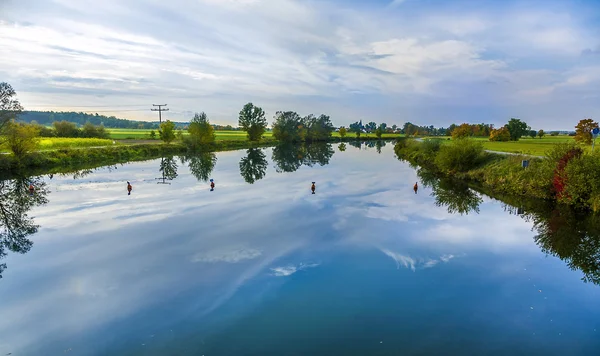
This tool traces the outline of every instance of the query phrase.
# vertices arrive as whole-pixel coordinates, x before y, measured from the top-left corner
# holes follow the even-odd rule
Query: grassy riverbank
[[[141,140],[123,141],[112,144],[112,140],[108,140],[111,144],[106,146],[77,145],[67,148],[41,150],[27,154],[26,156],[19,160],[10,154],[0,154],[0,176],[9,176],[16,172],[25,170],[30,171],[38,171],[48,173],[70,171],[74,169],[87,168],[120,163],[152,159],[163,156],[188,153],[188,147],[179,141],[168,144],[153,140]],[[222,151],[242,149],[257,147],[266,147],[278,145],[278,141],[271,136],[264,138],[259,142],[251,142],[246,139],[222,140],[217,140],[213,143],[202,147],[200,151]],[[334,143],[355,141],[356,137],[332,137],[329,142]],[[360,141],[378,140],[375,136],[361,137]],[[67,139],[66,141],[74,142],[78,140],[92,140],[96,143],[97,139]]]
[[[470,182],[474,182],[495,193],[552,200],[579,208],[600,211],[600,154],[590,154],[571,144],[557,144],[545,154],[544,158],[533,158],[485,153],[483,144],[475,140],[454,140],[449,143],[433,140],[425,140],[423,143],[408,139],[398,141],[395,147],[395,152],[398,158],[416,164],[439,174]],[[523,159],[529,159],[529,167],[523,168],[521,164]]]

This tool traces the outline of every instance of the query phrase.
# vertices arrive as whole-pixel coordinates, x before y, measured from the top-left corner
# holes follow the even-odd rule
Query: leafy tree
[[[23,158],[28,153],[34,151],[38,145],[38,130],[36,126],[11,121],[4,127],[6,144],[16,158]]]
[[[208,181],[213,170],[217,162],[217,158],[215,154],[211,152],[205,152],[180,158],[183,164],[187,164],[191,174],[199,181],[206,182]]]
[[[0,181],[0,260],[7,256],[6,250],[22,254],[27,253],[31,248],[33,243],[27,236],[37,233],[39,227],[28,214],[33,207],[46,204],[48,201],[46,197],[48,193],[46,183],[39,177],[30,177],[20,176],[12,180],[8,180]],[[7,268],[6,264],[0,263],[0,278],[2,278],[2,272]],[[35,192],[32,196],[28,189],[31,183],[35,188]]]
[[[251,103],[247,103],[239,113],[239,119],[238,124],[243,130],[247,132],[248,139],[251,141],[259,141],[264,133],[267,126],[267,122],[265,118],[265,113],[262,108],[255,106]]]
[[[467,124],[468,123],[464,123],[452,130],[452,138],[455,139],[465,138],[471,136],[472,131],[471,129],[471,125]]]
[[[349,126],[350,128],[349,132],[353,132],[355,133],[357,138],[360,138],[362,130],[362,124],[359,122],[355,122]]]
[[[553,131],[550,133],[551,134],[549,135],[554,137],[559,135],[559,132],[557,131]]]
[[[161,140],[168,144],[172,142],[175,138],[175,134],[174,130],[175,128],[175,124],[169,120],[167,120],[160,125],[160,129],[159,133]]]
[[[345,137],[347,133],[347,129],[344,127],[340,127],[339,132],[340,137],[343,138]]]
[[[375,133],[378,139],[381,139],[382,135],[385,131],[386,126],[384,125],[386,124],[380,124],[380,125],[375,131]]]
[[[506,127],[503,127],[499,129],[492,129],[491,131],[489,140],[492,141],[503,142],[510,141],[510,133]]]
[[[156,132],[153,130],[151,130],[150,135],[151,139],[155,139],[156,137]]]
[[[109,136],[108,132],[107,132],[102,124],[97,126],[89,122],[87,122],[80,131],[79,136],[86,138],[108,138]]]
[[[397,125],[395,124],[393,124],[392,127],[391,127],[394,132],[397,130]]]
[[[575,135],[575,141],[579,143],[586,144],[592,144],[592,135],[591,131],[595,128],[598,127],[598,123],[593,121],[592,119],[588,118],[589,119],[584,119],[579,122],[575,127],[576,128]]]
[[[0,135],[3,129],[9,122],[17,119],[22,112],[23,108],[19,102],[16,98],[16,93],[10,84],[1,81],[0,86]]]
[[[346,144],[342,142],[342,144],[341,142],[338,146],[338,150],[341,152],[344,152],[346,149]]]
[[[314,115],[309,115],[303,119],[303,123],[306,128],[306,141],[325,141],[330,138],[334,128],[329,116],[325,115],[321,115],[318,117],[312,116]]]
[[[535,138],[537,135],[537,131],[533,130],[529,130],[528,132],[528,136],[532,138]]]
[[[544,137],[545,135],[545,134],[544,130],[540,129],[537,133],[537,135],[540,139]]]
[[[365,130],[366,128],[367,132],[372,132],[376,130],[377,128],[377,124],[374,122],[370,122],[366,125],[365,126]]]
[[[239,164],[240,170],[241,175],[247,183],[252,184],[261,179],[265,176],[268,165],[265,155],[261,149],[256,148],[252,148],[247,150],[247,155],[241,159]]]
[[[178,140],[183,141],[183,130],[179,129],[178,128],[176,135]]]
[[[80,132],[79,131],[77,127],[74,123],[63,120],[64,121],[57,121],[53,122],[53,125],[55,133],[57,137],[64,137],[71,138],[78,137]]]
[[[35,127],[36,128],[38,132],[40,137],[54,137],[56,136],[54,130],[51,128],[49,128],[40,124],[35,121],[31,121],[30,125]]]
[[[527,124],[519,119],[513,118],[511,118],[506,126],[510,134],[511,140],[512,141],[518,141],[523,135],[527,134],[528,126]]]
[[[303,132],[304,128],[304,123],[301,117],[296,112],[289,111],[285,112],[277,112],[275,115],[275,120],[272,125],[273,135],[275,139],[281,142],[299,142],[303,140],[305,133]]]
[[[188,145],[193,148],[197,148],[203,145],[214,143],[215,139],[214,129],[212,125],[211,125],[207,116],[204,112],[200,113],[196,113],[190,123],[188,127],[189,136],[188,137]]]

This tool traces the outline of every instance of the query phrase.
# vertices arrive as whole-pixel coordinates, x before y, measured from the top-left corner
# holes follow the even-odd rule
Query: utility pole
[[[151,111],[158,111],[159,113],[159,132],[161,131],[160,126],[162,123],[162,115],[161,115],[163,111],[169,111],[169,109],[168,108],[164,109],[161,107],[166,106],[168,105],[166,104],[157,105],[153,104],[153,106],[158,107],[158,109],[151,109]]]

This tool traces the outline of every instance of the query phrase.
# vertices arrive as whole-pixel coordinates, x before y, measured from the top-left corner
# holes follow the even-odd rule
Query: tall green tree
[[[578,143],[587,144],[592,144],[592,135],[591,131],[598,126],[598,122],[593,121],[590,117],[589,119],[584,119],[579,122],[575,127],[576,128],[575,139]]]
[[[301,142],[304,138],[305,134],[304,121],[296,112],[288,111],[286,112],[277,112],[275,115],[275,120],[272,125],[273,137],[280,142]]]
[[[365,125],[365,128],[369,133],[375,131],[377,129],[377,125],[376,123],[372,121]]]
[[[329,116],[325,115],[321,115],[318,117],[312,116],[314,115],[309,115],[303,119],[303,123],[307,130],[306,139],[308,141],[325,141],[330,138],[334,128]]]
[[[239,113],[239,119],[238,124],[243,130],[247,132],[247,136],[250,141],[259,141],[264,133],[266,129],[267,125],[267,121],[265,117],[265,113],[263,109],[259,107],[255,106],[251,103],[247,103]]]
[[[175,124],[169,120],[167,120],[160,125],[161,130],[159,132],[161,140],[168,144],[172,142],[175,138]]]
[[[161,163],[159,168],[159,172],[161,172],[163,179],[170,180],[176,179],[178,175],[177,171],[178,167],[173,157],[169,157],[165,157],[161,158]]]
[[[77,124],[63,120],[61,121],[56,121],[52,124],[57,137],[61,137],[74,138],[80,136],[80,132],[76,125]]]
[[[344,127],[340,127],[339,130],[339,134],[341,138],[344,138],[345,137],[347,133],[347,129]]]
[[[252,148],[247,150],[247,155],[240,160],[239,165],[241,175],[247,183],[252,184],[261,179],[265,176],[268,165],[267,161],[266,156],[261,149],[257,148]]]
[[[0,135],[4,127],[11,121],[16,120],[23,110],[23,108],[16,97],[16,93],[10,84],[1,81],[0,86]]]
[[[193,148],[197,148],[201,146],[209,144],[214,143],[215,139],[214,129],[212,125],[211,125],[207,116],[204,112],[195,114],[188,127],[189,136],[188,139],[188,145]]]
[[[349,132],[353,132],[355,133],[357,138],[360,138],[362,131],[362,124],[359,122],[355,122],[349,126],[350,128]]]
[[[517,141],[523,136],[527,134],[528,129],[528,125],[524,122],[519,119],[513,118],[511,118],[507,124],[506,126],[510,134],[511,140],[512,141]]]

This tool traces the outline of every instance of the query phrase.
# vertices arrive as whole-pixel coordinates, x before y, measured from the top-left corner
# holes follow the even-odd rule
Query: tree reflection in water
[[[12,180],[8,180],[0,181],[0,260],[7,256],[7,251],[24,254],[28,252],[34,243],[27,237],[38,232],[39,226],[35,224],[33,219],[27,215],[33,207],[46,204],[48,200],[46,196],[49,192],[45,182],[39,177],[19,177]],[[7,267],[5,263],[0,263],[0,278],[2,278],[2,273]],[[31,183],[35,188],[35,192],[31,195],[28,188]]]
[[[523,219],[534,224],[532,230],[536,232],[535,241],[544,253],[560,258],[573,270],[580,270],[584,275],[582,279],[586,283],[590,282],[600,286],[600,216],[586,212],[578,211],[566,206],[557,205],[551,202],[531,200],[518,200],[504,197],[500,199],[505,203],[504,208],[508,213],[521,215]]]
[[[217,162],[217,158],[214,152],[204,152],[201,153],[185,156],[180,157],[182,164],[187,164],[190,171],[193,176],[199,181],[204,182],[208,182],[211,174]]]
[[[276,170],[278,173],[287,172],[293,172],[300,168],[303,165],[312,167],[316,164],[323,166],[328,164],[335,151],[329,143],[312,143],[311,144],[297,145],[286,144],[277,146],[273,148],[272,159],[275,165]]]
[[[423,186],[432,188],[431,196],[435,198],[435,205],[441,207],[446,207],[448,212],[453,214],[457,213],[461,215],[467,215],[472,212],[480,213],[479,205],[484,201],[480,195],[465,184],[448,178],[441,178],[430,172],[424,169],[418,168],[417,175],[421,181]]]
[[[257,148],[251,148],[246,151],[246,156],[241,159],[239,163],[240,173],[241,175],[247,183],[252,184],[261,179],[265,176],[268,165],[267,161],[266,156],[261,149]]]

